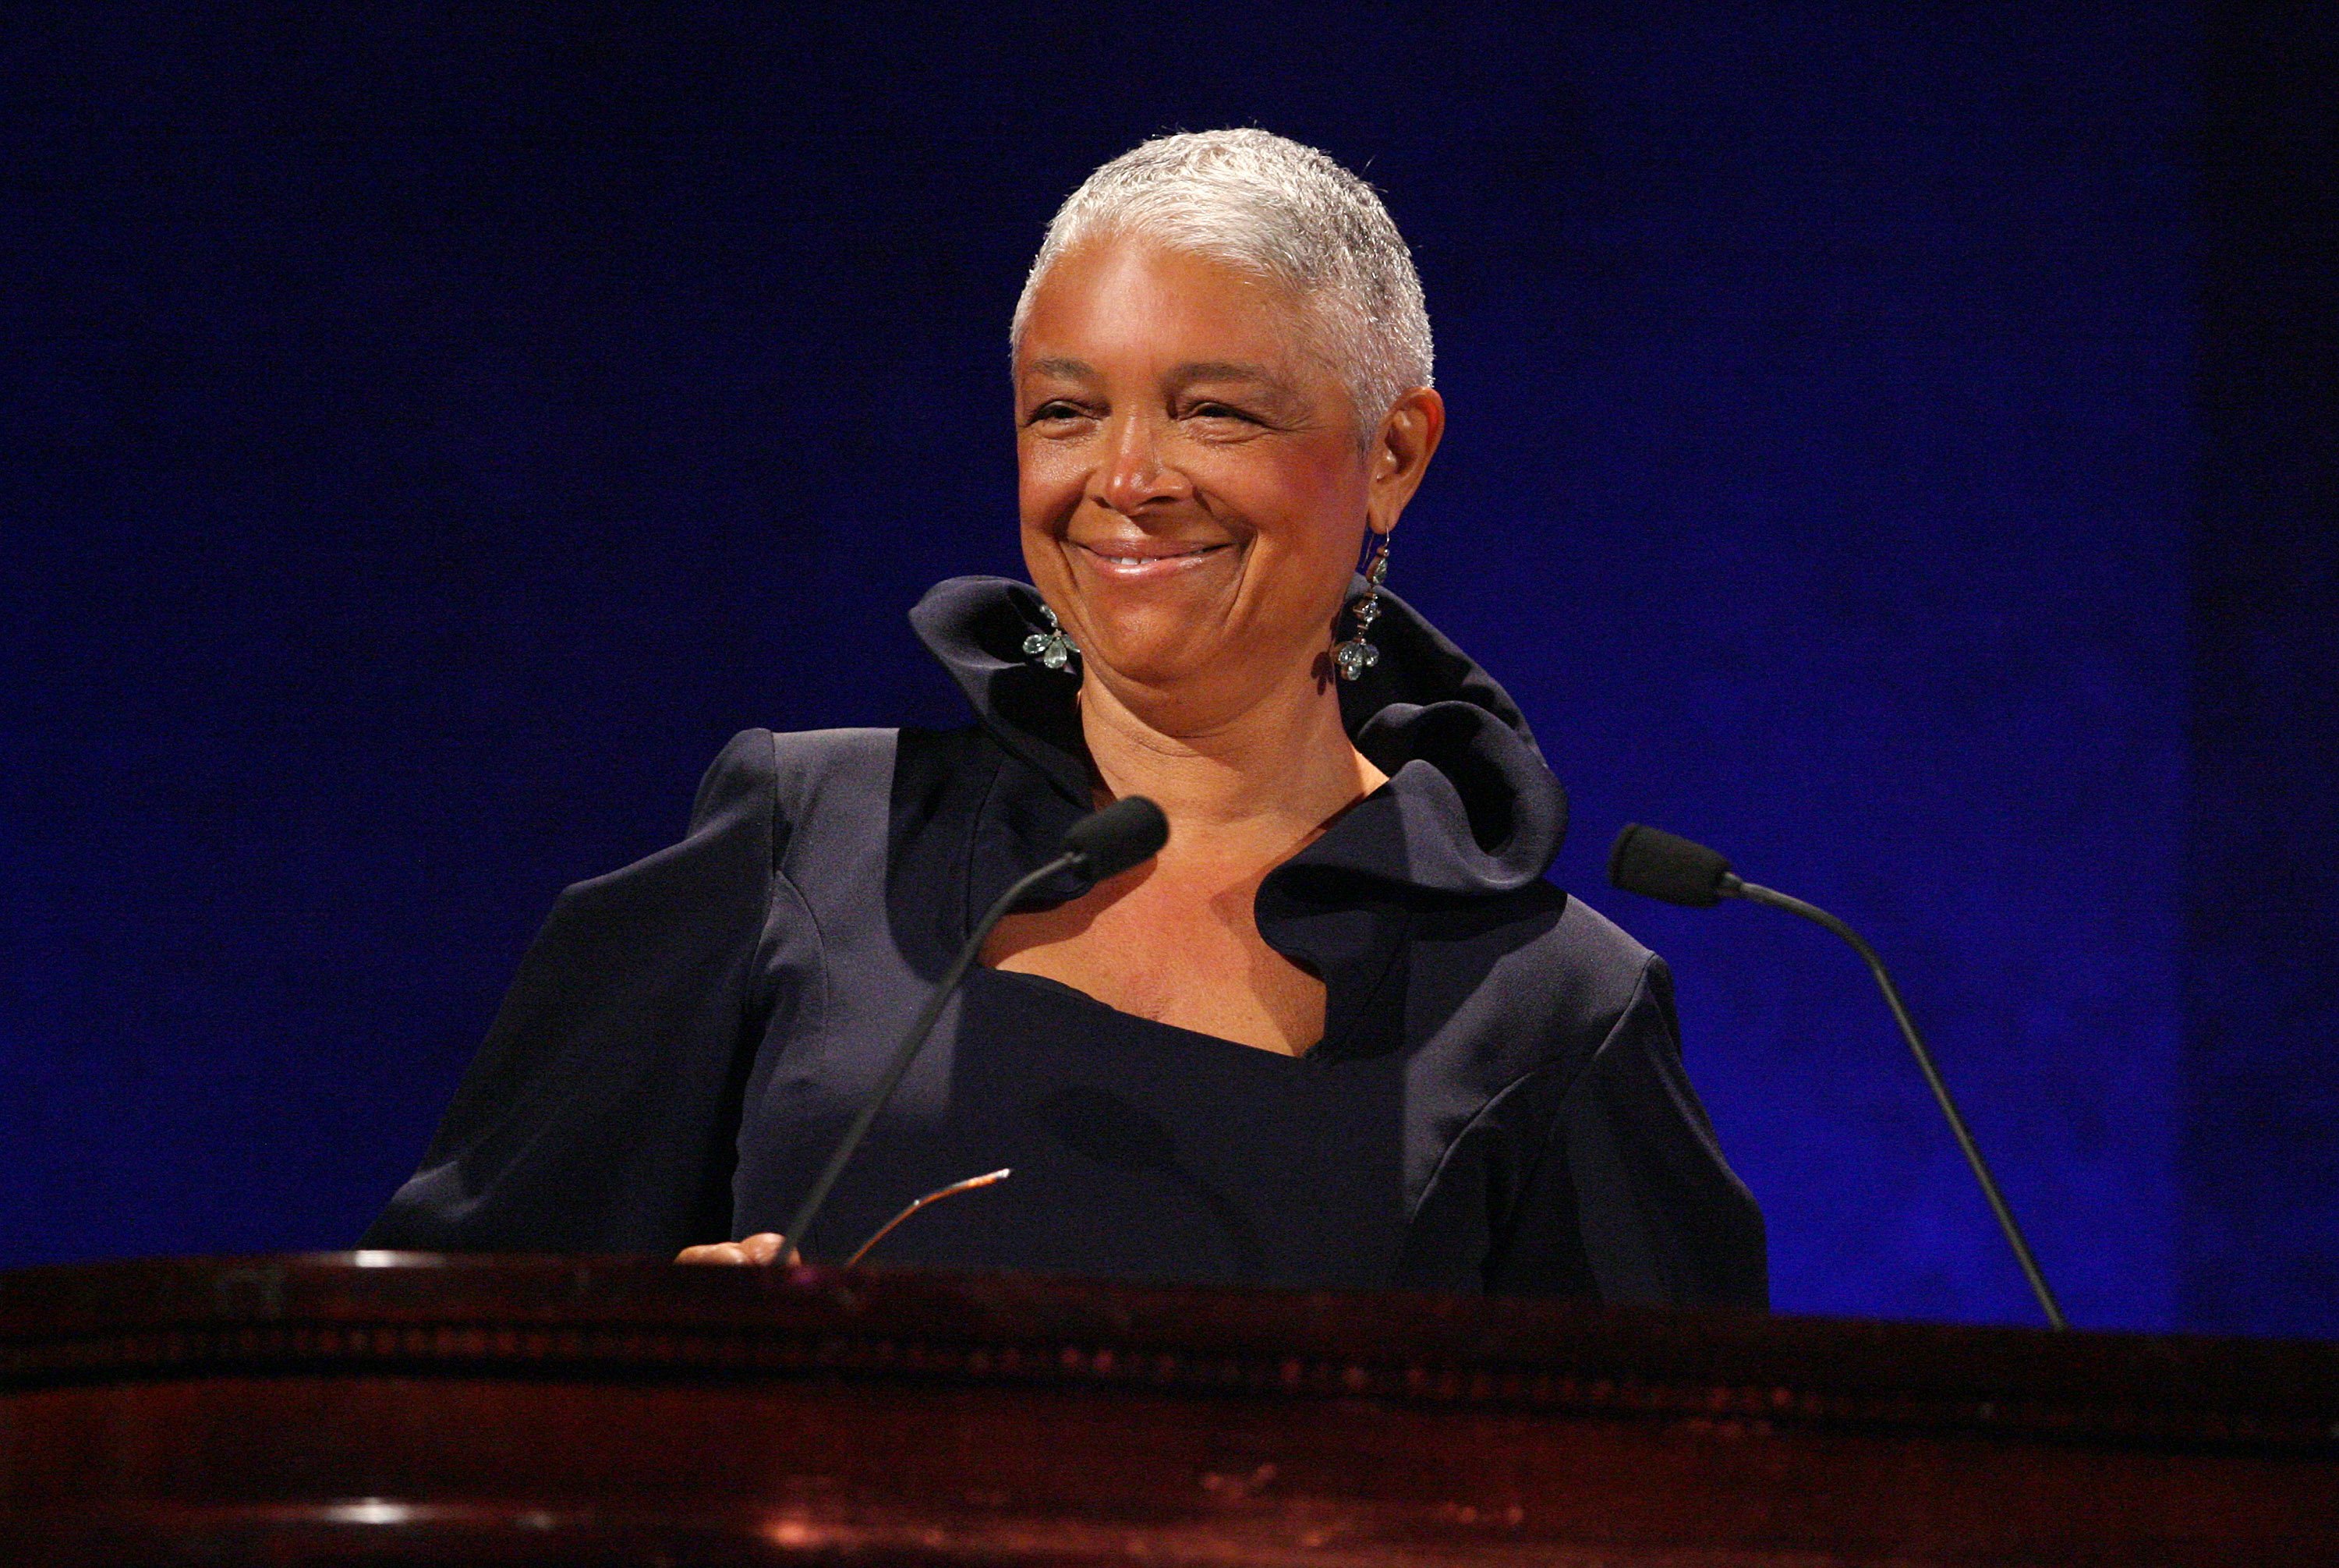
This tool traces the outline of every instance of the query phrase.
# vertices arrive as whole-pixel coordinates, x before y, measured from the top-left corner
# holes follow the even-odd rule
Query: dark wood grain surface
[[[1311,1295],[887,1271],[692,1269],[636,1259],[423,1257],[380,1254],[101,1265],[0,1275],[0,1557],[35,1563],[392,1562],[1817,1564],[1822,1563],[2339,1563],[2339,1346],[1627,1310],[1402,1295]]]

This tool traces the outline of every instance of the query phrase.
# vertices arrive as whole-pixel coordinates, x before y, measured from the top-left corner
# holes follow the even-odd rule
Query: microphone
[[[1694,907],[1710,907],[1720,903],[1725,879],[1733,882],[1728,861],[1715,851],[1668,833],[1635,823],[1625,826],[1613,845],[1608,868],[1610,882],[1618,888],[1673,903]]]
[[[804,1240],[840,1175],[914,1060],[945,1005],[976,960],[982,944],[998,922],[1033,889],[1069,871],[1094,883],[1138,865],[1159,853],[1169,838],[1169,824],[1160,807],[1148,798],[1132,796],[1116,802],[1076,823],[1064,835],[1062,853],[1010,885],[978,922],[899,1044],[881,1080],[786,1227],[785,1244],[804,1256]]]
[[[1612,847],[1607,872],[1612,884],[1621,890],[1689,907],[1712,907],[1726,897],[1737,897],[1785,911],[1823,926],[1850,945],[1866,962],[1890,1009],[2033,1293],[2053,1330],[2067,1330],[2069,1325],[1882,961],[1866,941],[1838,917],[1806,902],[1742,880],[1732,873],[1728,860],[1712,848],[1635,823],[1623,828]]]
[[[1108,879],[1154,857],[1167,843],[1170,828],[1161,808],[1146,797],[1133,796],[1114,803],[1081,820],[1065,833],[1062,843],[1071,870],[1093,883]],[[1024,881],[1034,883],[1046,878],[1039,872]]]

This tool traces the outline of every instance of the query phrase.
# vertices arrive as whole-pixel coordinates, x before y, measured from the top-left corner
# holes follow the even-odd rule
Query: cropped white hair
[[[1033,261],[1013,317],[1010,342],[1020,346],[1039,283],[1060,256],[1089,238],[1130,233],[1258,273],[1289,289],[1313,316],[1326,351],[1348,389],[1366,439],[1403,392],[1432,383],[1433,342],[1423,294],[1407,247],[1372,187],[1318,149],[1255,128],[1172,134],[1144,143],[1097,169],[1056,212]]]

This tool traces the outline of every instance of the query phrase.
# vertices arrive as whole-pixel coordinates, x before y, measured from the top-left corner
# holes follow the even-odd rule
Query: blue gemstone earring
[[[1335,645],[1332,653],[1337,672],[1341,679],[1354,681],[1379,661],[1379,650],[1367,639],[1371,627],[1382,612],[1378,597],[1386,574],[1389,550],[1388,536],[1383,536],[1372,559],[1365,572],[1366,594],[1347,607],[1355,624],[1354,636]]]
[[[1047,623],[1047,630],[1028,635],[1022,645],[1023,654],[1035,659],[1049,671],[1062,671],[1080,652],[1077,646],[1061,628],[1053,611],[1042,602],[1039,612]]]

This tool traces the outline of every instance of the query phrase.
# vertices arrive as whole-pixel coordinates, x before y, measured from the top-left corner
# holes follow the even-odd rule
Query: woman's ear
[[[1367,457],[1369,465],[1367,514],[1368,526],[1378,534],[1390,533],[1419,486],[1442,437],[1446,419],[1441,396],[1432,388],[1420,387],[1403,394],[1384,417]]]

